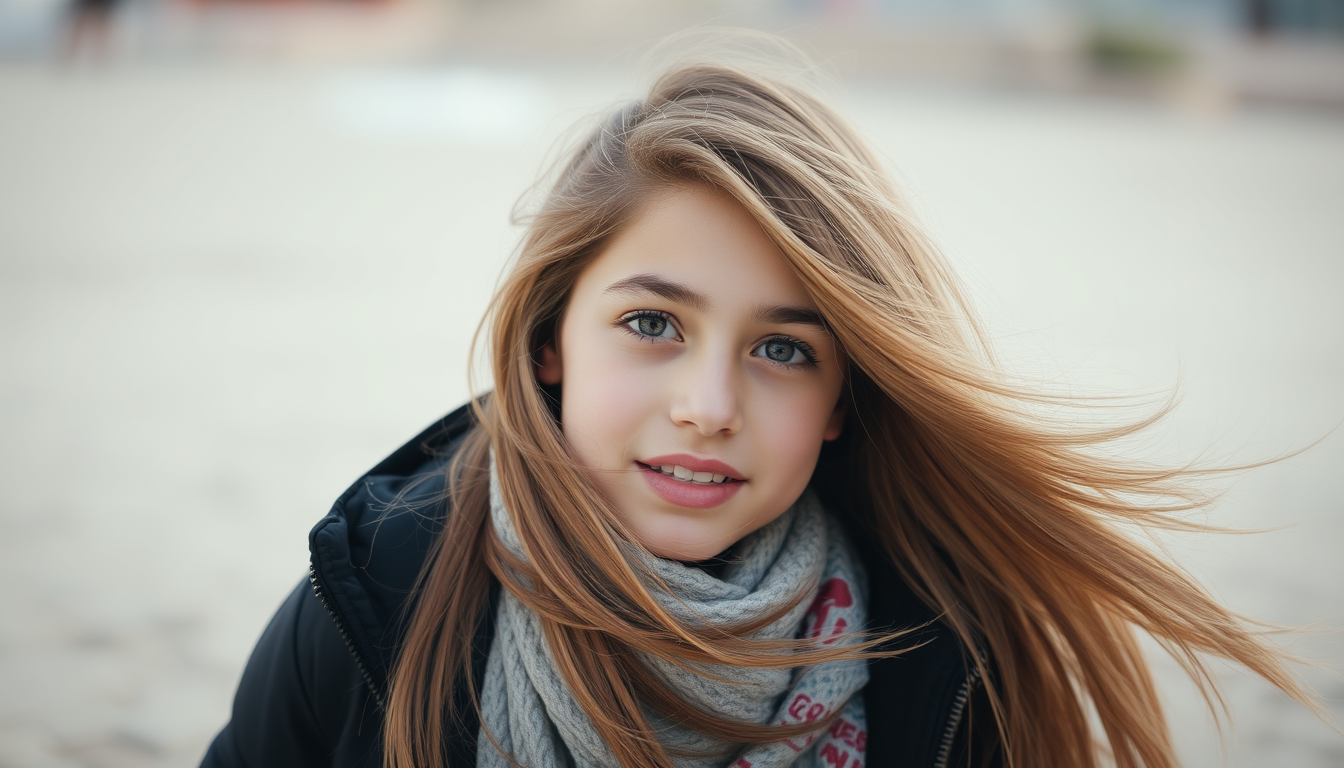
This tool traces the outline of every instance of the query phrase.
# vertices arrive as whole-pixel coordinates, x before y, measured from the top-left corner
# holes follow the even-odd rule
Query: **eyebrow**
[[[775,305],[759,308],[753,315],[756,320],[769,324],[798,324],[814,326],[822,330],[827,330],[827,325],[821,315],[816,310],[804,307],[784,305]]]
[[[622,295],[635,295],[643,293],[650,293],[704,312],[708,306],[708,299],[702,294],[682,284],[670,281],[652,273],[641,273],[618,281],[607,287],[603,293]]]
[[[683,284],[671,281],[652,273],[642,273],[619,280],[606,288],[603,293],[631,296],[648,293],[703,311],[707,310],[709,302],[706,296]],[[771,305],[756,309],[752,314],[756,321],[772,324],[797,324],[814,326],[825,331],[828,326],[818,311],[808,307],[789,305]]]

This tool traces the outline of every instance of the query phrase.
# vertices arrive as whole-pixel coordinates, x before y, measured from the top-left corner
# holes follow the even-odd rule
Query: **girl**
[[[209,749],[204,766],[740,766],[1174,766],[1175,756],[1135,627],[1154,636],[1208,687],[1202,653],[1238,661],[1301,701],[1310,701],[1269,645],[1173,565],[1133,541],[1124,526],[1183,526],[1174,514],[1200,505],[1171,472],[1103,457],[1097,448],[1151,423],[1080,433],[1042,415],[1059,401],[1009,384],[993,366],[954,279],[855,133],[818,99],[791,83],[717,64],[682,64],[663,73],[646,97],[610,115],[573,155],[529,227],[517,262],[496,295],[489,326],[495,388],[413,440],[354,484],[311,533],[311,584],[298,587],[264,633],[240,683],[232,720]]]

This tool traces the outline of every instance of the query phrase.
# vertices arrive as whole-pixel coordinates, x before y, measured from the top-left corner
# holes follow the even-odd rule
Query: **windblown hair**
[[[747,640],[754,625],[718,631],[685,624],[661,608],[626,552],[633,542],[613,509],[570,457],[549,395],[535,377],[538,352],[555,334],[577,276],[653,194],[690,184],[721,190],[736,199],[774,241],[817,306],[848,359],[849,426],[818,467],[813,481],[847,525],[879,546],[909,584],[968,647],[984,651],[974,662],[983,676],[1007,765],[1023,768],[1175,767],[1176,757],[1136,628],[1151,635],[1180,661],[1213,703],[1218,695],[1204,656],[1238,661],[1300,701],[1311,700],[1254,624],[1228,611],[1184,572],[1131,535],[1147,527],[1192,527],[1179,516],[1206,503],[1184,484],[1190,471],[1154,468],[1111,457],[1101,449],[1152,424],[1159,414],[1125,426],[1084,430],[1041,413],[1070,402],[1014,384],[996,368],[955,278],[856,133],[816,96],[794,84],[722,64],[688,63],[666,70],[643,99],[615,111],[576,151],[531,221],[515,265],[499,287],[488,321],[495,390],[474,403],[478,422],[449,468],[452,514],[416,585],[418,598],[392,678],[384,731],[386,768],[444,766],[444,723],[465,713],[453,691],[472,687],[472,638],[485,613],[492,577],[539,614],[561,675],[596,728],[626,768],[674,765],[644,714],[644,704],[710,736],[738,743],[769,742],[817,727],[734,724],[690,708],[638,662],[639,651],[679,662],[779,667],[886,653],[873,639],[843,648]],[[503,496],[529,560],[522,562],[505,551],[489,523],[488,468],[492,449]]]

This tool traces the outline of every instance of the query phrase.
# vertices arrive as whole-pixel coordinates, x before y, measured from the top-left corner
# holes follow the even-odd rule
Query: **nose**
[[[671,400],[670,417],[676,425],[693,427],[706,437],[722,434],[735,434],[743,428],[743,416],[740,406],[739,375],[729,352],[713,353],[707,348],[674,377],[674,394]]]

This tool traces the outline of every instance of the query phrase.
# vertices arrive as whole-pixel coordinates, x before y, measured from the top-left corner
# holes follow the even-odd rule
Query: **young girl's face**
[[[574,287],[554,344],[543,351],[538,376],[544,384],[562,383],[561,422],[570,449],[642,544],[659,556],[694,561],[710,558],[781,515],[802,493],[810,479],[823,441],[839,436],[844,414],[840,399],[845,363],[814,305],[776,247],[741,205],[722,192],[684,187],[655,199],[584,269]]]

